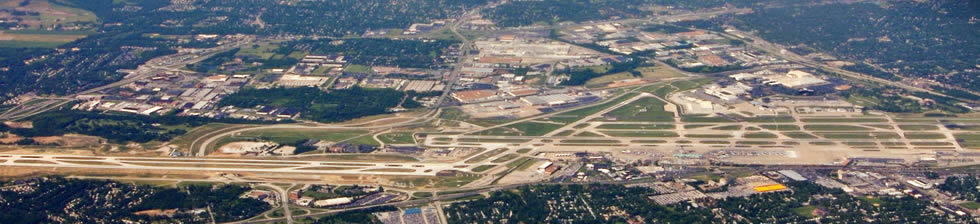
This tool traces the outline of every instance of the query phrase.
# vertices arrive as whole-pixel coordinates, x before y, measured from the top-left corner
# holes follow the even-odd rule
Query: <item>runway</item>
[[[291,158],[295,160],[253,159],[225,159],[146,157],[86,156],[64,155],[30,155],[0,154],[0,166],[15,167],[43,167],[66,168],[109,169],[176,171],[227,172],[252,172],[275,173],[304,174],[366,175],[397,175],[420,176],[435,176],[439,171],[448,170],[469,170],[472,166],[462,167],[456,164],[444,163],[398,162],[357,162],[340,160],[326,161],[304,160],[300,158]]]

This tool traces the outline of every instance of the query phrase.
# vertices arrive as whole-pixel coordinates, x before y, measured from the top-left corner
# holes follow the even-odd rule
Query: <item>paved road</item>
[[[277,191],[279,195],[279,199],[281,200],[282,208],[284,211],[284,217],[288,224],[293,224],[294,222],[291,211],[289,208],[290,203],[289,200],[288,191],[279,186],[271,184],[266,183],[258,185],[260,186],[268,187],[273,189]]]

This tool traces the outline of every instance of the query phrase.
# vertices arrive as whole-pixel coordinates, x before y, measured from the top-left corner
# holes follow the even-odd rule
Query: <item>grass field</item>
[[[869,125],[864,125],[866,126],[874,128],[885,129],[889,130],[893,130],[895,128],[891,125],[887,124],[867,124]]]
[[[916,146],[948,146],[953,144],[949,142],[948,142],[910,142],[911,145]]]
[[[513,169],[524,166],[524,164],[529,164],[527,163],[533,164],[534,162],[533,158],[527,157],[521,157],[520,159],[514,160],[504,165],[510,169]]]
[[[742,128],[742,126],[740,125],[724,125],[726,126],[721,126],[710,128],[713,130],[741,130]]]
[[[414,192],[412,195],[413,197],[418,198],[427,198],[433,196],[433,193],[431,192]]]
[[[549,123],[531,122],[523,122],[521,123],[514,124],[499,128],[492,129],[485,131],[477,133],[477,135],[506,136],[540,136],[546,134],[559,128],[563,126],[563,125]]]
[[[800,120],[805,122],[818,123],[881,123],[888,122],[888,119],[878,118],[805,118]]]
[[[357,130],[327,130],[305,129],[265,129],[267,130],[251,131],[245,131],[234,136],[237,137],[241,137],[262,139],[277,142],[294,142],[309,139],[315,139],[329,141],[339,141],[365,134],[367,133],[367,131]]]
[[[635,101],[629,104],[612,111],[605,115],[615,117],[621,121],[643,121],[666,122],[674,121],[673,113],[664,111],[664,106],[666,103],[656,98],[646,97]]]
[[[746,117],[740,118],[744,121],[754,123],[789,123],[797,121],[792,117],[784,116],[760,116],[758,117]]]
[[[88,35],[80,34],[60,34],[56,33],[48,34],[28,34],[6,33],[0,33],[0,47],[7,48],[53,48],[72,41],[86,37]]]
[[[629,93],[608,102],[597,105],[592,106],[578,109],[566,112],[560,114],[560,116],[573,117],[581,118],[586,116],[600,112],[602,110],[615,105],[623,101],[639,95],[639,93]]]
[[[791,138],[798,139],[815,139],[818,137],[804,132],[783,132],[782,134],[787,136]]]
[[[596,127],[598,129],[675,129],[676,127],[675,125],[667,124],[603,124]]]
[[[814,131],[854,131],[871,130],[871,128],[857,126],[851,125],[806,125],[805,124],[804,129]]]
[[[957,125],[955,126],[949,126],[949,129],[955,130],[974,131],[980,131],[980,125]]]
[[[216,123],[211,123],[191,130],[184,134],[172,139],[169,143],[177,146],[183,149],[189,149],[193,148],[191,145],[193,141],[208,134],[208,133],[219,130],[225,128],[234,126],[230,124]]]
[[[667,141],[663,140],[632,140],[631,143],[649,144],[656,144],[667,143]]]
[[[17,16],[20,20],[20,24],[28,25],[28,29],[32,30],[36,30],[42,27],[49,27],[57,25],[66,26],[70,26],[76,23],[96,23],[98,19],[96,15],[89,11],[68,6],[64,4],[55,4],[48,0],[33,0],[24,6],[19,6],[20,0],[0,0],[0,8],[8,8],[12,9],[17,7],[19,11],[24,11],[32,13],[37,13],[37,15],[31,15]]]
[[[458,141],[461,142],[487,143],[521,143],[530,141],[531,140],[519,139],[502,139],[486,138],[474,137],[471,137],[467,138],[459,138]]]
[[[371,68],[372,67],[361,65],[352,64],[347,66],[344,69],[345,72],[360,73],[367,73],[372,71]]]
[[[970,209],[977,210],[975,209],[980,209],[980,202],[965,202],[958,205]]]
[[[509,153],[491,161],[491,162],[496,163],[503,163],[514,159],[520,156],[519,154],[511,153]]]
[[[695,129],[700,128],[713,126],[714,125],[706,124],[687,124],[683,126],[685,127],[683,128],[688,129]]]
[[[957,141],[962,147],[967,148],[977,149],[980,148],[980,133],[956,133],[955,136]]]
[[[386,144],[414,144],[415,142],[413,137],[413,133],[409,132],[392,132],[379,135],[377,138]]]
[[[658,85],[656,86],[650,86],[640,89],[641,91],[648,92],[657,96],[664,98],[668,96],[670,94],[680,89],[670,85]]]
[[[898,125],[900,129],[908,131],[927,131],[936,130],[940,129],[937,126],[933,125]]]
[[[635,76],[629,72],[624,72],[598,77],[587,81],[585,85],[588,86],[598,86],[620,80],[624,80],[637,78],[641,78],[649,80],[659,80],[678,77],[683,77],[684,75],[671,69],[660,65],[636,68],[635,71],[640,73],[640,76]],[[592,69],[595,71],[601,71],[603,72],[609,69],[608,66],[599,66]]]
[[[483,172],[492,168],[496,167],[496,165],[481,165],[472,169],[473,172]]]
[[[507,151],[509,149],[505,148],[498,148],[500,149],[496,149],[485,152],[469,159],[465,161],[464,162],[468,164],[476,163],[490,158],[499,154]]]
[[[358,145],[365,145],[380,146],[381,144],[374,139],[373,136],[369,135],[365,135],[346,141],[346,143],[348,143]]]
[[[714,81],[714,78],[698,78],[700,79],[688,80],[684,80],[672,82],[670,85],[671,85],[678,88],[679,90],[678,91],[693,89],[711,82]]]
[[[845,145],[852,146],[873,146],[878,145],[874,142],[844,142]]]
[[[775,134],[767,132],[751,132],[743,135],[744,138],[763,138],[772,139],[777,138],[779,137]]]
[[[815,206],[810,205],[812,206],[806,206],[795,208],[792,209],[794,213],[800,216],[811,218],[816,216],[812,213],[818,208]]]
[[[673,132],[661,131],[603,131],[603,133],[610,136],[619,137],[679,137],[678,133]]]
[[[261,43],[256,47],[244,47],[239,50],[235,55],[235,57],[250,58],[264,60],[268,60],[275,56],[277,51],[280,47],[278,43]]]
[[[541,121],[547,121],[560,123],[565,124],[571,123],[577,121],[581,119],[581,117],[576,116],[556,115],[544,119]],[[587,124],[581,124],[578,126],[585,125],[589,125]]]
[[[800,130],[800,127],[796,125],[759,125],[759,127],[769,130],[784,131],[793,131]]]
[[[555,136],[560,136],[558,137],[565,136],[569,136],[575,132],[574,130],[564,130],[566,131],[562,131],[554,135]]]
[[[588,131],[584,131],[577,134],[574,136],[579,137],[602,137],[602,135],[592,132]]]
[[[831,139],[900,139],[901,137],[897,133],[887,132],[817,132],[814,134],[820,135],[826,138]]]
[[[728,134],[688,134],[684,136],[688,138],[733,138],[733,136]]]
[[[682,77],[685,75],[672,69],[662,65],[658,65],[654,66],[646,67],[641,67],[634,70],[641,73],[642,77],[650,79],[666,79],[671,78]]]
[[[681,120],[685,122],[698,123],[732,123],[736,121],[734,121],[721,117],[715,117],[695,116],[683,116]]]
[[[905,138],[910,139],[943,139],[947,136],[941,133],[923,132],[906,132],[905,134]]]
[[[628,72],[622,72],[614,74],[606,75],[594,78],[587,81],[584,85],[591,88],[594,87],[600,87],[615,81],[625,80],[630,79],[641,78],[632,74]],[[598,69],[601,70],[607,70],[605,69]],[[597,69],[592,69],[595,70]]]

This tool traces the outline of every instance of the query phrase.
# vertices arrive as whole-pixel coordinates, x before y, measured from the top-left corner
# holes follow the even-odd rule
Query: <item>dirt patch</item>
[[[171,216],[175,214],[176,214],[177,209],[169,209],[167,210],[156,209],[152,210],[147,210],[135,212],[133,214],[137,215],[158,216]]]
[[[371,169],[365,170],[363,171],[370,172],[404,172],[406,173],[413,172],[417,171],[415,169],[399,168],[379,168],[377,169]]]
[[[22,34],[0,33],[0,40],[5,41],[19,41],[42,42],[50,42],[65,43],[73,41],[84,37],[87,35],[61,34]]]
[[[322,166],[318,166],[316,167],[307,167],[297,168],[297,170],[310,170],[325,171],[342,170],[361,169],[358,167],[330,167]]]
[[[56,163],[40,160],[14,160],[15,165],[18,164],[56,164]]]
[[[95,161],[63,161],[63,163],[68,163],[82,165],[89,165],[108,166],[119,166],[119,164],[111,163],[107,162]]]
[[[12,144],[19,141],[24,139],[25,138],[15,135],[12,134],[8,134],[2,138],[0,138],[0,144]]]
[[[12,121],[6,121],[2,123],[11,128],[33,128],[33,125],[31,121],[18,122]],[[4,35],[5,34],[0,34],[0,36]]]
[[[58,136],[36,137],[33,138],[34,141],[40,144],[50,144],[62,146],[67,147],[84,147],[98,145],[102,143],[101,138],[92,136],[78,135],[65,135],[63,136]]]

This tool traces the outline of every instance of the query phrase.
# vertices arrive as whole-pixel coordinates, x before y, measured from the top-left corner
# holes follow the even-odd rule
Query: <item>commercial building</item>
[[[352,198],[348,197],[342,197],[338,198],[334,198],[314,201],[313,204],[316,207],[325,207],[341,205],[348,204],[352,202]]]
[[[497,96],[497,92],[493,90],[469,90],[467,91],[461,91],[452,93],[453,98],[461,102],[465,103],[469,103],[489,99]]]
[[[546,162],[542,164],[537,168],[537,172],[543,174],[550,175],[556,171],[557,171],[559,167],[552,162],[550,161],[546,161]]]
[[[775,191],[783,190],[787,189],[785,185],[779,184],[775,184],[771,185],[765,185],[761,186],[753,187],[754,190],[760,193],[770,192]]]
[[[791,170],[781,170],[777,172],[788,178],[795,181],[807,181],[808,179],[802,176],[802,175],[795,171]]]

